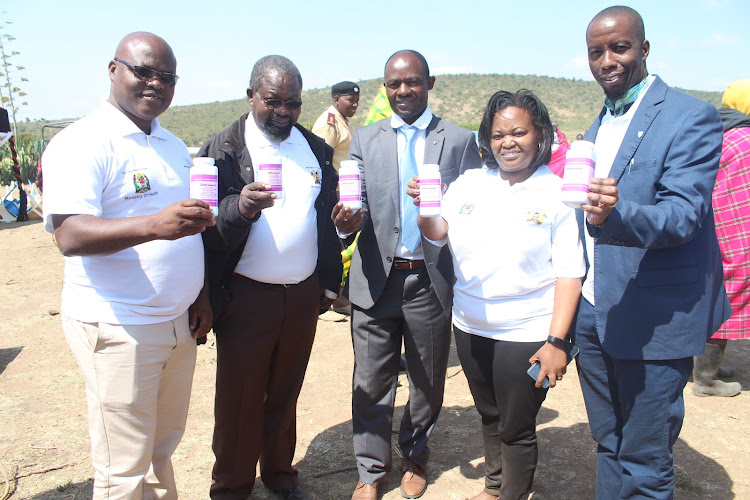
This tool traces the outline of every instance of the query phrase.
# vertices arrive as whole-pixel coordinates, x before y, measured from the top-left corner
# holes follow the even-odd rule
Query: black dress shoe
[[[299,486],[288,489],[273,489],[272,492],[279,498],[286,500],[308,500],[309,498],[305,491]]]

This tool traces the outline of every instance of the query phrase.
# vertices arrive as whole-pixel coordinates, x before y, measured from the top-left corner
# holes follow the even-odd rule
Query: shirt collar
[[[101,107],[102,112],[108,115],[108,120],[113,132],[118,134],[123,137],[131,135],[141,134],[148,135],[142,130],[120,110],[107,100]],[[151,133],[147,136],[162,139],[166,139],[166,131],[161,126],[158,119],[154,118],[151,123]]]
[[[420,117],[413,123],[409,126],[415,127],[420,130],[425,130],[428,126],[432,119],[433,115],[430,108],[428,106]],[[408,126],[404,120],[394,113],[391,117],[391,128],[398,129],[404,126]]]
[[[617,100],[613,103],[608,97],[605,97],[604,105],[614,117],[622,116],[637,99],[641,93],[646,91],[650,85],[651,80],[648,76],[640,82],[628,90],[623,97]]]

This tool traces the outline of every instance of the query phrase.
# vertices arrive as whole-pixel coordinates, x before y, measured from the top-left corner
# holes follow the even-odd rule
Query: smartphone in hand
[[[527,373],[535,382],[538,378],[540,373],[540,364],[537,360],[537,362],[533,363],[527,371]],[[571,344],[571,347],[566,351],[567,357],[567,365],[578,355],[579,349],[575,346]],[[542,382],[542,388],[549,388],[549,379],[545,378]]]

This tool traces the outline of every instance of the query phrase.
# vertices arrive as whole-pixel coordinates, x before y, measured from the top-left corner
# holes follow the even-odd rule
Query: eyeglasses
[[[116,57],[114,60],[121,63],[126,66],[140,79],[144,81],[149,81],[156,78],[169,87],[174,87],[179,77],[177,74],[168,72],[160,72],[145,66],[137,66]]]
[[[265,103],[268,108],[275,109],[280,107],[284,105],[290,110],[294,110],[299,109],[302,105],[302,100],[286,100],[286,101],[278,99],[267,99],[260,97],[261,100]]]

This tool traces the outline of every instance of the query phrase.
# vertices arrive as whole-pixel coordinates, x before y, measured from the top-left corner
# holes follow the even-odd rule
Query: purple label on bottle
[[[271,186],[271,191],[282,191],[282,165],[278,163],[276,164],[259,164],[258,169],[258,182],[272,185]]]
[[[426,178],[420,177],[419,186],[420,184],[420,207],[427,208],[440,208],[441,204],[441,178]]]
[[[346,204],[361,201],[361,193],[360,174],[339,174],[339,181],[340,201]]]
[[[589,192],[589,184],[564,184],[561,189],[564,192],[575,191],[587,193]]]
[[[213,207],[218,207],[218,176],[211,174],[190,174],[190,197],[204,201]]]
[[[563,192],[572,191],[588,193],[590,182],[594,175],[595,163],[591,158],[580,157],[566,158],[563,180],[563,184],[561,189]]]

